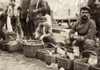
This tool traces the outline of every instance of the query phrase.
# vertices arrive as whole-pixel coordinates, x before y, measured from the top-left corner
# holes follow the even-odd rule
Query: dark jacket
[[[90,19],[85,23],[82,23],[81,20],[74,25],[71,30],[69,34],[70,36],[76,32],[77,32],[79,36],[81,36],[85,39],[95,39],[96,31],[96,26],[94,21]]]
[[[36,7],[38,0],[31,0],[29,10],[30,8],[29,15],[30,13],[30,18],[34,19],[32,20],[39,18],[40,15],[44,15],[43,16],[48,12],[46,11],[50,10],[50,8],[47,2],[43,0],[39,0],[38,6],[37,9],[36,8]],[[34,10],[38,10],[37,11],[36,13],[33,13],[33,9]]]
[[[30,4],[30,2],[32,0],[22,0],[21,5],[22,10],[21,11],[21,18],[23,19],[27,18],[27,12],[28,14],[27,10],[29,8]]]
[[[100,8],[97,7],[96,0],[89,0],[88,2],[88,6],[89,6],[91,10],[91,14],[97,15],[100,14]]]

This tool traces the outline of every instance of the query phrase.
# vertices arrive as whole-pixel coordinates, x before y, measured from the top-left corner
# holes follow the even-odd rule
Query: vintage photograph
[[[0,0],[0,70],[100,70],[100,0]]]

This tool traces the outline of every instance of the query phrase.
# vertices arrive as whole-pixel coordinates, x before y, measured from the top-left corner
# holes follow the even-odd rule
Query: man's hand
[[[45,36],[46,35],[42,35],[40,38],[40,40],[44,40],[43,39]]]
[[[78,41],[84,41],[83,37],[75,35],[73,35],[73,39],[74,39]]]
[[[29,18],[27,18],[26,20],[27,24],[29,22]]]

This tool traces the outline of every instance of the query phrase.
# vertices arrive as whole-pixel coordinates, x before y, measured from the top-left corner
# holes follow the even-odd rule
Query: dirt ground
[[[1,51],[0,49],[0,70],[54,70],[52,69],[47,68],[47,64],[46,66],[45,62],[41,61],[38,59],[32,58],[28,58],[23,55],[25,54],[14,52],[16,53],[9,53],[5,51]]]
[[[33,58],[29,58],[25,57],[23,53],[13,52],[15,53],[9,53],[5,51],[1,51],[0,49],[0,70],[55,70],[53,69],[47,68],[47,65],[45,64],[46,63],[38,59]],[[64,37],[68,35],[68,31],[67,33],[62,33],[64,32],[60,33],[54,33],[54,34],[56,41],[60,42],[58,41],[63,42],[64,38]]]

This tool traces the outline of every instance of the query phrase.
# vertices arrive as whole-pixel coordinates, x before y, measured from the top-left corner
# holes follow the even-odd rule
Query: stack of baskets
[[[23,51],[25,56],[28,57],[37,57],[37,52],[39,49],[43,49],[44,47],[44,43],[43,45],[41,41],[33,40],[26,40],[27,43],[23,43]]]

